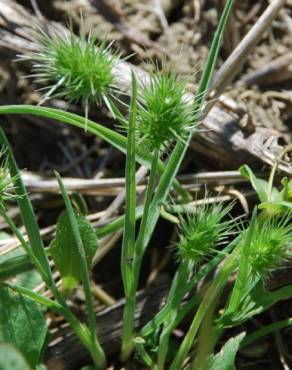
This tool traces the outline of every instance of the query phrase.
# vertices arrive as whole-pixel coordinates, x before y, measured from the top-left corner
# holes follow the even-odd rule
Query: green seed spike
[[[11,178],[9,168],[9,164],[7,158],[5,154],[5,150],[2,149],[0,152],[0,208],[3,210],[7,209],[6,208],[6,202],[10,199],[17,197],[17,195],[13,193],[14,185],[14,181],[17,177]]]
[[[292,232],[291,217],[292,219],[292,213],[291,211],[282,216],[276,216],[262,223],[258,222],[255,227],[256,231],[250,245],[250,265],[252,273],[264,279],[275,269],[290,258],[291,258]]]
[[[103,102],[107,105],[107,97],[112,97],[119,91],[115,84],[116,80],[113,70],[119,61],[119,57],[118,53],[111,53],[105,42],[97,43],[95,39],[90,35],[86,37],[81,27],[81,31],[79,37],[73,33],[72,28],[63,32],[55,29],[51,30],[50,33],[41,32],[38,40],[39,48],[38,52],[25,56],[19,57],[31,60],[33,64],[33,74],[29,76],[35,78],[36,82],[43,83],[47,86],[41,89],[46,91],[39,104],[42,104],[49,99],[53,97],[64,98],[70,102],[81,102],[84,108],[86,117],[86,127],[89,107],[94,103],[99,104]]]
[[[200,263],[213,253],[215,249],[215,245],[219,242],[222,242],[230,233],[235,223],[231,220],[224,220],[232,208],[233,204],[226,205],[218,204],[209,205],[206,203],[196,209],[195,213],[190,215],[184,220],[181,221],[181,233],[177,251],[178,255],[182,258],[188,260],[192,260],[196,263]]]
[[[137,134],[138,140],[149,150],[160,149],[172,141],[185,141],[188,134],[196,128],[194,107],[191,100],[187,98],[186,81],[180,81],[175,71],[170,72],[166,71],[161,72],[157,71],[150,76],[150,80],[141,86],[140,90],[139,99],[140,103],[138,108],[137,121]]]

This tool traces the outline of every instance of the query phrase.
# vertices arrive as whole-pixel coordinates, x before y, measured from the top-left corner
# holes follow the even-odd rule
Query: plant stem
[[[177,316],[183,296],[187,293],[186,292],[183,286],[187,283],[194,266],[194,262],[192,261],[181,260],[179,264],[177,272],[174,278],[173,283],[171,287],[165,307],[168,309],[168,313],[167,318],[163,323],[163,327],[162,332],[160,336],[158,349],[157,353],[158,365],[157,370],[163,370],[164,368],[165,362],[168,350],[170,336],[174,328],[174,324],[176,321]]]
[[[51,286],[48,281],[47,284],[48,286],[60,304],[55,304],[50,307],[64,316],[80,340],[87,349],[91,354],[93,360],[98,369],[103,369],[104,367],[101,360],[103,352],[97,340],[95,335],[89,334],[93,337],[90,339],[88,335],[89,332],[87,328],[82,324],[79,321],[71,312],[66,303],[64,298],[61,294],[57,289],[55,285]],[[37,258],[34,254],[30,249],[28,244],[23,237],[14,223],[4,210],[0,210],[0,214],[11,229],[20,242],[22,246],[33,262],[36,268],[42,277],[45,282],[46,280],[46,275],[41,264],[39,262]],[[96,330],[96,323],[95,325],[95,332]],[[95,314],[93,310],[94,318]]]
[[[70,224],[72,231],[73,236],[80,256],[81,274],[82,283],[84,288],[86,305],[88,321],[91,334],[91,351],[90,349],[91,356],[97,369],[105,369],[106,365],[106,359],[105,354],[97,338],[97,330],[96,319],[93,302],[93,298],[90,285],[89,272],[84,248],[83,243],[78,226],[75,214],[70,200],[60,176],[58,173],[55,173],[64,201],[68,214]]]
[[[191,348],[195,337],[201,324],[203,319],[210,308],[215,304],[225,285],[229,276],[233,270],[238,252],[238,246],[228,258],[226,262],[222,268],[219,272],[216,278],[210,286],[205,294],[203,299],[199,307],[188,331],[180,347],[170,368],[170,370],[174,370],[181,369],[184,361]]]
[[[26,244],[29,248],[29,255],[34,256],[37,261],[37,266],[41,266],[40,273],[47,286],[51,289],[53,293],[58,295],[57,290],[51,269],[50,267],[48,258],[45,251],[44,246],[31,202],[23,182],[11,147],[2,128],[0,128],[0,141],[7,153],[7,157],[9,166],[9,170],[14,186],[18,204],[21,214],[22,220],[26,230],[30,244]]]
[[[145,232],[147,231],[148,217],[150,207],[155,187],[157,168],[159,157],[159,150],[155,150],[154,153],[146,192],[146,196],[144,204],[144,210],[141,222],[141,224],[137,240],[135,244],[135,250],[134,259],[132,262],[132,285],[126,297],[123,322],[124,326],[122,351],[121,356],[121,361],[126,361],[130,355],[134,347],[133,337],[134,327],[134,317],[136,302],[136,294],[140,273],[140,269],[144,252],[143,247],[143,243]]]
[[[45,281],[46,277],[46,275],[44,271],[43,270],[42,266],[38,261],[38,260],[30,249],[28,244],[19,231],[17,227],[14,223],[12,219],[8,216],[8,214],[5,210],[1,209],[0,209],[0,215],[4,220],[10,228],[13,233],[17,238],[21,244],[21,245],[29,257],[33,262],[41,276],[44,281]]]
[[[292,150],[292,144],[290,144],[284,148],[280,153],[275,162],[270,173],[270,175],[268,185],[268,201],[272,201],[273,199],[272,200],[273,183],[275,175],[276,172],[280,162],[284,155]]]
[[[134,322],[135,299],[133,266],[133,262],[135,250],[135,238],[136,216],[136,200],[135,155],[136,151],[135,140],[136,114],[137,108],[137,89],[136,80],[134,75],[132,72],[132,92],[130,112],[130,116],[128,126],[127,146],[126,167],[125,173],[126,185],[126,200],[124,228],[122,249],[121,262],[121,267],[124,290],[126,302],[123,314],[122,342],[121,357],[122,359],[126,359],[131,350],[132,346]]]
[[[195,287],[197,283],[210,273],[223,259],[226,255],[230,253],[238,241],[240,239],[236,238],[233,242],[230,243],[202,268],[195,276],[191,278],[191,281],[187,284],[184,283],[182,295],[184,296],[186,293]],[[143,337],[150,335],[154,330],[166,320],[170,312],[171,308],[166,302],[166,304],[156,315],[156,316],[141,329],[140,334]],[[194,306],[199,299],[195,296],[181,308],[178,314],[178,317],[175,322],[175,327]],[[176,275],[173,280],[169,295],[171,296],[175,290],[173,285],[176,285],[177,275]]]
[[[246,336],[243,340],[241,344],[241,348],[242,348],[249,345],[262,337],[279,330],[292,325],[292,318],[288,318],[280,321],[275,322],[260,329]]]

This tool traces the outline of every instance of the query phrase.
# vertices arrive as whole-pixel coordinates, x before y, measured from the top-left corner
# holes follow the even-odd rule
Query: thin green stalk
[[[31,251],[39,263],[37,264],[42,266],[41,273],[44,281],[51,290],[55,293],[57,290],[45,251],[43,243],[36,220],[33,208],[24,185],[10,145],[1,127],[0,130],[0,141],[5,148],[9,165],[9,169],[14,185],[15,191],[17,195],[17,200],[21,213],[23,223],[26,229],[30,244]]]
[[[21,212],[23,222],[26,228],[30,244],[26,243],[26,242],[12,221],[5,215],[2,215],[13,231],[28,254],[31,258],[44,281],[60,304],[66,312],[76,330],[78,330],[78,319],[74,321],[64,298],[57,288],[50,268],[49,263],[44,247],[31,203],[21,178],[20,173],[15,160],[10,146],[2,129],[0,127],[0,141],[4,144],[7,149],[10,170],[11,176],[14,180],[15,191],[18,196],[18,202]],[[98,368],[104,368],[104,355],[99,345],[96,336],[91,339],[91,347],[89,349]],[[91,329],[93,327],[91,319]],[[80,339],[84,342],[84,338]],[[96,353],[92,353],[94,349]]]
[[[171,324],[174,322],[176,316],[176,312],[173,313],[174,317],[169,320],[164,327],[160,335],[159,344],[159,346],[157,352],[157,370],[164,370],[165,367],[165,363],[168,351],[170,337],[173,330],[173,328]]]
[[[133,337],[134,327],[134,317],[136,302],[136,293],[140,274],[140,270],[143,256],[143,250],[141,247],[141,242],[147,229],[148,222],[148,218],[149,210],[155,187],[157,171],[157,167],[159,158],[159,150],[155,150],[153,157],[153,160],[150,172],[149,179],[147,187],[145,200],[144,205],[144,209],[139,232],[137,240],[135,244],[135,249],[134,260],[132,261],[133,275],[133,281],[129,295],[126,299],[124,310],[124,324],[127,328],[128,334],[126,334],[132,338],[128,342],[124,347],[120,358],[124,361],[129,357],[134,347]]]
[[[212,353],[214,346],[217,341],[216,331],[214,327],[214,312],[216,308],[219,298],[218,294],[216,301],[214,301],[212,305],[210,305],[206,313],[202,322],[198,339],[198,345],[195,357],[192,364],[192,370],[201,369],[205,368],[206,361],[209,357],[210,353]]]
[[[138,259],[142,258],[143,254],[144,254],[145,250],[144,246],[142,242],[145,236],[148,232],[149,216],[150,209],[155,187],[156,181],[157,172],[159,157],[160,152],[159,149],[155,149],[153,155],[153,159],[150,173],[147,187],[145,200],[144,205],[144,210],[141,222],[141,224],[138,236],[135,247],[135,252],[137,260]]]
[[[194,265],[194,261],[190,261],[181,260],[176,274],[167,299],[166,306],[169,312],[168,316],[166,320],[164,320],[163,327],[160,337],[159,342],[157,353],[158,370],[163,370],[168,350],[169,342],[171,334],[173,330],[173,325],[177,317],[183,296],[185,295],[185,291],[184,286],[187,282],[193,270]]]
[[[242,298],[242,295],[245,291],[246,285],[246,281],[248,274],[249,265],[250,249],[251,241],[254,236],[254,232],[255,228],[257,211],[255,207],[252,217],[250,225],[246,233],[247,233],[242,248],[241,255],[237,277],[235,282],[225,314],[228,315],[232,315],[237,309],[240,302]]]
[[[183,296],[189,291],[195,287],[197,283],[210,273],[223,259],[227,255],[231,252],[235,245],[238,241],[238,237],[234,241],[229,244],[211,260],[193,277],[189,283],[184,286]],[[141,329],[140,335],[143,337],[150,335],[152,332],[166,320],[170,312],[171,308],[167,303],[157,314],[154,318]],[[194,306],[197,302],[198,298],[194,296],[191,300],[182,307],[178,314],[178,317],[176,321],[175,326],[181,321]],[[176,283],[176,278],[174,278],[172,286]],[[174,287],[169,290],[174,292]]]
[[[96,237],[101,238],[110,234],[124,227],[125,219],[125,215],[121,215],[123,216],[118,217],[109,223],[96,229]],[[135,214],[136,220],[138,220],[142,217],[143,213],[143,206],[138,206],[137,208],[136,206]]]
[[[0,209],[0,215],[4,220],[10,228],[21,244],[21,245],[34,264],[37,270],[40,274],[44,282],[46,278],[46,274],[44,270],[43,271],[43,266],[40,264],[38,260],[34,254],[30,249],[29,245],[25,240],[22,235],[19,231],[17,227],[12,220],[8,215],[8,213],[4,210]]]
[[[274,164],[270,173],[268,185],[268,200],[271,201],[273,200],[272,197],[273,183],[276,171],[282,158],[284,157],[286,153],[290,152],[292,149],[292,144],[290,144],[284,148],[280,153],[277,159],[276,160],[275,164]]]
[[[62,194],[68,215],[71,228],[72,232],[80,257],[81,275],[82,283],[84,288],[88,321],[91,334],[91,355],[95,365],[97,369],[105,369],[106,365],[106,359],[105,354],[98,340],[97,335],[97,331],[96,318],[94,309],[93,298],[90,286],[89,272],[87,264],[85,252],[83,244],[77,222],[76,217],[72,205],[59,174],[55,173],[59,186],[60,190]]]
[[[23,223],[26,229],[29,241],[27,245],[29,249],[28,255],[32,257],[37,269],[38,269],[43,280],[48,287],[52,292],[60,304],[67,306],[65,299],[59,291],[55,283],[54,279],[45,250],[33,208],[27,191],[24,185],[11,147],[2,128],[0,128],[0,141],[4,146],[7,152],[10,174],[12,179],[17,197],[17,201],[19,206]]]
[[[199,307],[188,331],[171,365],[170,370],[174,370],[181,369],[184,362],[192,346],[197,333],[205,316],[208,311],[216,302],[223,289],[226,284],[227,280],[231,273],[234,268],[235,263],[239,248],[236,248],[232,254],[228,258],[226,262],[222,268],[219,272],[216,278],[210,286],[205,294],[203,299]]]
[[[121,263],[121,268],[126,302],[123,317],[122,340],[121,358],[126,358],[131,351],[133,344],[134,311],[133,298],[133,287],[134,281],[133,270],[133,266],[135,239],[136,211],[136,186],[135,169],[136,165],[135,158],[135,131],[136,123],[137,101],[137,89],[136,78],[132,72],[132,94],[130,110],[130,115],[128,129],[127,147],[126,168],[125,175],[126,185],[125,218],[122,250]]]
[[[126,153],[126,137],[102,125],[90,120],[73,113],[57,109],[39,106],[21,105],[8,105],[6,106],[0,106],[0,115],[9,114],[29,114],[54,120],[74,126],[83,129],[87,126],[87,131],[104,140],[119,150],[123,153]],[[144,151],[137,147],[136,157],[136,161],[149,168],[151,167],[152,159],[152,155]],[[173,185],[177,193],[181,195],[182,198],[187,200],[191,198],[189,194],[176,179],[173,184]],[[159,160],[158,169],[162,174],[166,166]]]
[[[33,265],[31,260],[29,256],[25,254],[26,255],[10,258],[10,259],[0,263],[0,280],[8,278],[18,273],[31,269]],[[96,237],[101,238],[115,232],[123,227],[125,219],[125,215],[121,215],[123,216],[118,217],[109,223],[96,229]],[[136,209],[136,220],[141,219],[143,212],[143,207],[139,205]]]
[[[280,321],[275,322],[260,329],[246,336],[243,340],[240,347],[242,348],[247,346],[253,343],[259,339],[263,337],[276,331],[278,331],[282,329],[292,325],[292,318],[288,318]]]
[[[0,282],[4,280],[8,279],[21,273],[31,270],[33,267],[33,265],[29,257],[25,254],[17,256],[7,259],[9,260],[3,261],[0,265]]]
[[[149,218],[147,224],[147,232],[144,233],[144,239],[139,242],[139,248],[144,251],[145,251],[149,242],[159,217],[160,209],[160,205],[164,203],[168,195],[176,175],[179,169],[187,149],[193,133],[190,133],[189,137],[184,141],[178,141],[173,151],[162,175],[149,211]],[[223,35],[223,33],[233,1],[232,0],[228,0],[226,4],[212,43],[199,85],[198,91],[194,103],[194,112],[201,112],[206,98],[208,89],[213,73]],[[196,118],[199,119],[199,114]]]

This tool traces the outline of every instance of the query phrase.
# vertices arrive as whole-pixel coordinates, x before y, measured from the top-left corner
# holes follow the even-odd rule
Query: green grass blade
[[[132,336],[134,323],[132,311],[132,300],[134,283],[133,268],[133,261],[135,248],[135,233],[136,217],[135,213],[136,209],[136,181],[135,174],[136,170],[135,151],[135,134],[137,106],[137,85],[134,73],[132,71],[132,93],[128,129],[127,146],[126,169],[125,173],[126,187],[126,200],[125,217],[121,261],[121,267],[123,283],[126,300],[123,317],[122,340],[122,353],[127,352],[127,349],[132,347]]]
[[[134,255],[135,234],[136,214],[135,216],[136,206],[136,181],[135,174],[136,170],[135,151],[135,131],[136,123],[137,101],[137,87],[136,78],[132,72],[132,96],[131,101],[129,123],[128,127],[127,148],[126,166],[125,175],[126,190],[125,213],[124,231],[123,236],[122,250],[121,267],[124,286],[126,296],[128,296],[133,282],[132,273],[132,262]]]
[[[124,226],[125,219],[125,215],[123,215],[119,217],[107,224],[96,229],[96,236],[99,238],[106,236],[120,229]],[[143,214],[143,206],[138,206],[135,211],[136,219],[137,220],[141,218]]]
[[[104,352],[97,338],[96,318],[94,309],[93,298],[90,286],[89,273],[89,269],[88,269],[85,251],[82,240],[76,217],[70,200],[63,183],[59,174],[55,172],[55,173],[59,186],[65,205],[67,211],[72,232],[80,258],[81,273],[81,277],[84,289],[88,320],[91,334],[92,338],[92,350],[91,352],[94,362],[98,369],[104,369],[106,360]]]
[[[158,220],[160,211],[159,212],[160,204],[164,203],[169,193],[171,187],[179,169],[191,139],[192,134],[190,134],[189,138],[184,142],[179,141],[176,145],[174,150],[164,171],[162,174],[158,187],[149,212],[149,223],[147,227],[147,232],[145,235],[142,248],[144,253],[145,252],[151,236]],[[226,4],[212,43],[211,48],[209,52],[208,57],[200,82],[194,103],[194,108],[196,112],[201,112],[207,94],[207,90],[212,78],[224,30],[233,1],[234,0],[228,0]]]
[[[32,269],[33,265],[30,259],[27,255],[21,255],[19,256],[13,257],[1,263],[0,264],[0,281],[11,277],[21,273]]]
[[[238,236],[235,240],[230,243],[220,252],[214,257],[205,265],[202,268],[183,288],[183,290],[180,294],[181,298],[182,297],[189,292],[201,281],[216,268],[223,258],[231,252],[238,242],[239,238]],[[157,327],[161,325],[167,317],[169,313],[171,308],[166,304],[157,314],[156,316],[141,329],[140,334],[143,337],[150,335]],[[196,296],[192,298],[191,297],[190,301],[180,308],[178,318],[175,323],[175,327],[179,324],[195,305],[200,298]]]
[[[101,138],[125,154],[127,145],[126,137],[120,134],[97,123],[73,113],[67,112],[57,109],[37,106],[23,105],[9,105],[5,106],[0,106],[0,114],[29,114],[56,120],[57,121],[65,123],[84,129],[85,125],[87,127],[87,131]],[[151,167],[152,157],[150,153],[147,153],[141,150],[141,148],[137,147],[136,158],[137,162],[149,168]],[[177,193],[181,195],[183,199],[189,199],[190,197],[189,193],[183,188],[176,179],[173,184],[173,185]],[[158,169],[161,173],[164,171],[165,167],[162,161],[159,161]]]
[[[241,345],[241,349],[242,348],[251,344],[261,338],[267,335],[275,332],[292,325],[292,318],[288,318],[280,321],[275,322],[269,325],[267,325],[260,329],[246,336],[243,341]]]
[[[31,260],[26,254],[22,256],[16,257],[0,263],[0,280],[8,278],[13,276],[18,273],[23,272],[33,267]],[[124,214],[111,222],[107,224],[96,229],[96,235],[99,239],[106,236],[117,231],[123,227],[125,219]],[[143,212],[143,207],[139,205],[136,209],[136,220],[141,219]]]
[[[4,147],[6,151],[9,164],[10,173],[12,178],[14,182],[15,191],[18,196],[17,200],[21,213],[23,223],[26,229],[30,244],[32,252],[40,265],[41,265],[43,273],[42,276],[46,284],[51,288],[55,286],[54,281],[47,256],[45,252],[44,245],[40,234],[39,229],[33,209],[32,205],[28,196],[28,194],[24,185],[10,145],[2,129],[0,127],[0,142]]]
[[[238,306],[243,296],[247,290],[246,284],[248,283],[249,269],[250,247],[252,238],[256,237],[255,233],[256,217],[257,213],[255,207],[252,217],[250,225],[245,238],[243,240],[243,244],[240,256],[239,267],[236,280],[231,294],[227,309],[224,313],[224,315],[232,315],[238,308]]]

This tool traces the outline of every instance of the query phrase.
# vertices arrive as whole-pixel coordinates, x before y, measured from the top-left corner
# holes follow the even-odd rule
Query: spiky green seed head
[[[234,224],[233,220],[224,220],[232,208],[232,204],[225,206],[219,203],[210,205],[206,204],[198,207],[193,215],[188,215],[187,219],[181,222],[181,233],[178,245],[178,253],[180,257],[187,260],[191,260],[197,263],[200,263],[215,252],[216,246],[217,243],[222,242],[227,238],[233,228]]]
[[[8,160],[5,154],[5,151],[1,150],[0,153],[0,208],[3,210],[7,209],[6,208],[6,202],[11,199],[16,197],[17,196],[13,193],[14,189],[14,185],[13,185],[15,178],[10,177]]]
[[[41,33],[38,40],[39,46],[39,52],[24,57],[33,61],[33,73],[30,77],[35,77],[37,81],[47,85],[44,89],[46,92],[42,101],[46,100],[53,96],[64,98],[71,102],[77,102],[81,101],[87,113],[89,105],[93,103],[99,103],[104,99],[107,103],[107,98],[116,92],[114,68],[118,62],[118,55],[110,53],[109,49],[104,42],[97,44],[95,39],[91,36],[85,37],[82,31],[80,36],[76,36],[71,30],[64,32],[58,30],[52,30],[49,34]]]
[[[250,265],[253,274],[259,276],[264,279],[274,270],[280,266],[291,257],[292,239],[292,226],[291,222],[292,216],[292,212],[288,212],[285,217],[276,216],[262,224],[258,222],[255,227],[254,235],[251,241],[250,250]]]
[[[186,89],[186,82],[178,80],[177,73],[174,71],[170,72],[166,71],[160,72],[157,71],[150,75],[149,81],[141,86],[139,97],[139,104],[137,118],[137,131],[138,141],[151,150],[160,149],[168,143],[175,140],[185,140],[188,134],[195,129],[195,114],[192,102],[188,97]]]

